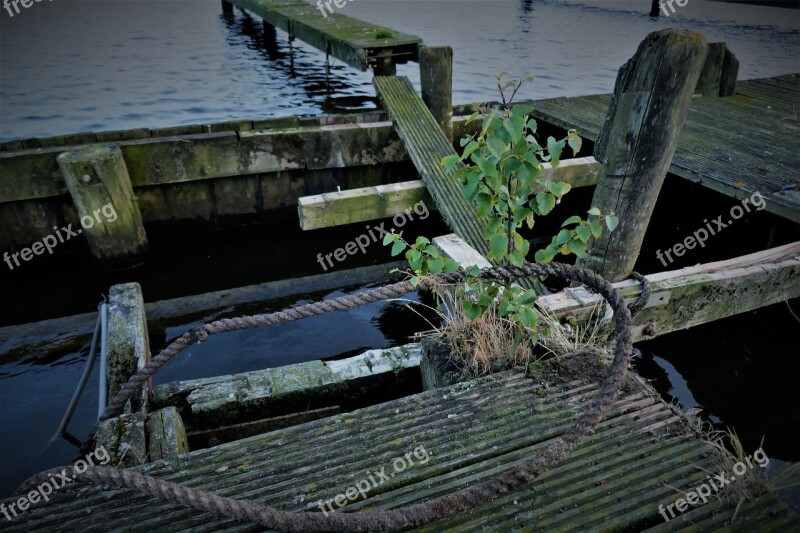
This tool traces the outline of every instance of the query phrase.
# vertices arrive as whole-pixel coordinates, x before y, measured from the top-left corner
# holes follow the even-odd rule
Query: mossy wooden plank
[[[456,153],[451,144],[442,132],[438,124],[406,77],[376,76],[374,83],[381,99],[422,179],[448,225],[453,231],[484,255],[488,254],[488,246],[483,235],[484,222],[478,219],[473,205],[465,199],[461,191],[461,186],[453,176],[455,170],[445,170],[441,163],[442,158]]]
[[[674,331],[685,329],[770,305],[800,296],[800,241],[772,249],[727,260],[648,275],[651,286],[650,297],[644,308],[634,314],[634,340],[645,340]],[[597,296],[577,289],[540,297],[537,304],[551,314],[566,314],[585,318],[601,299]],[[641,283],[628,279],[614,284],[628,301],[634,302],[641,293]],[[580,301],[575,298],[577,293]]]
[[[357,498],[338,511],[392,508],[424,500],[484,481],[536,455],[566,430],[594,395],[596,385],[585,381],[539,383],[516,372],[507,372],[253,437],[186,454],[178,461],[158,462],[137,467],[139,471],[239,499],[249,499],[291,510],[320,511],[318,504],[343,492],[366,472],[393,469],[393,460],[416,450],[415,462],[367,492],[366,499]],[[427,527],[431,531],[449,527],[463,530],[525,528],[535,523],[550,523],[560,528],[590,523],[607,530],[635,529],[659,519],[657,502],[670,503],[674,486],[688,487],[706,474],[697,467],[713,468],[717,451],[698,440],[689,423],[631,379],[631,387],[615,403],[607,419],[561,465],[544,473],[529,485],[470,511]],[[72,486],[64,488],[52,501],[34,508],[9,525],[11,531],[53,527],[97,531],[122,526],[133,531],[152,531],[168,524],[171,530],[256,531],[257,526],[181,507],[127,490]],[[785,509],[765,518],[769,524],[787,521]],[[624,512],[603,513],[604,508],[636,510],[636,523]],[[370,452],[352,454],[353,448]],[[142,517],[134,523],[129,518],[134,515]]]
[[[328,193],[298,198],[298,212],[300,225],[303,230],[308,230],[392,217],[412,207],[420,201],[430,209],[434,205],[421,181],[413,181],[386,185]]]
[[[364,70],[370,65],[370,58],[386,53],[414,54],[417,46],[422,40],[418,37],[391,30],[355,19],[334,11],[323,16],[317,6],[301,1],[267,0],[233,0],[233,3],[256,14],[272,25],[354,67]],[[391,36],[384,37],[383,32],[388,32]]]

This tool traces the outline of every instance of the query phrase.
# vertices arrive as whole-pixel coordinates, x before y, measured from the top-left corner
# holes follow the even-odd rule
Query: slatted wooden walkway
[[[343,10],[332,5],[333,13],[326,11],[326,17],[316,5],[300,0],[229,0],[235,5],[252,12],[270,24],[287,32],[291,36],[299,39],[354,67],[365,70],[377,60],[389,60],[395,63],[404,63],[410,60],[416,60],[418,45],[422,43],[421,38],[358,20],[339,13]]]
[[[489,250],[483,232],[483,223],[477,216],[474,205],[465,198],[462,192],[461,185],[454,176],[455,169],[445,170],[440,161],[446,156],[456,154],[452,144],[447,140],[433,116],[421,98],[416,92],[407,77],[376,76],[373,81],[377,92],[409,155],[448,226],[460,237],[485,256]]]
[[[800,185],[800,73],[772,78],[739,82],[735,96],[722,98],[697,98],[692,103],[670,169],[671,173],[738,199],[750,197],[754,192],[760,192],[767,202],[766,210],[800,223],[800,190],[780,191],[785,186]],[[567,129],[575,128],[581,136],[596,141],[604,122],[611,95],[595,95],[582,97],[563,97],[533,102],[536,118]]]
[[[163,478],[238,498],[247,498],[289,510],[319,511],[318,502],[332,498],[384,468],[388,479],[339,511],[392,508],[424,500],[480,482],[531,457],[564,432],[594,394],[597,385],[583,380],[545,384],[514,370],[191,453],[172,463],[156,462],[138,469]],[[543,475],[531,485],[471,511],[422,528],[427,531],[527,530],[570,531],[578,529],[595,531],[697,528],[701,531],[722,526],[733,517],[734,507],[718,500],[689,513],[692,523],[676,518],[666,525],[658,512],[658,504],[668,505],[681,496],[675,489],[692,490],[707,476],[704,468],[715,472],[716,451],[698,439],[685,420],[651,393],[632,381],[609,415],[592,437],[559,467]],[[128,490],[86,486],[66,486],[53,495],[49,503],[37,503],[16,522],[2,524],[12,531],[49,530],[124,531],[258,531],[262,528],[170,504]],[[742,530],[789,530],[800,527],[800,518],[769,495],[739,508],[736,527]],[[395,460],[421,446],[424,451],[398,472]]]

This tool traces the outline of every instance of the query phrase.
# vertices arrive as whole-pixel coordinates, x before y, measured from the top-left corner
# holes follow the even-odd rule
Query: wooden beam
[[[436,205],[431,199],[422,180],[416,180],[393,184],[362,188],[303,197],[298,199],[298,211],[301,228],[308,230],[379,219],[386,218],[402,213],[422,200],[430,210],[436,209]],[[556,171],[550,163],[544,163],[544,169],[539,175],[539,179],[553,181],[563,181],[569,183],[574,188],[595,185],[603,167],[592,156],[562,160]]]
[[[370,165],[401,161],[409,158],[390,121],[381,120],[360,123],[316,125],[247,131],[232,131],[190,134],[125,140],[117,143],[121,150],[134,188],[297,169],[320,169]],[[56,197],[67,194],[66,185],[57,161],[57,155],[76,147],[52,146],[45,148],[0,152],[0,203]],[[95,148],[104,145],[90,144]]]
[[[433,239],[433,243],[442,254],[444,256],[453,259],[465,268],[472,266],[477,266],[480,268],[492,267],[491,263],[481,254],[462,239],[453,233],[448,235],[440,236]]]
[[[646,306],[634,315],[634,340],[639,341],[742,313],[800,296],[800,241],[779,247],[731,259],[646,276],[651,285],[651,292]],[[600,301],[601,297],[579,288],[542,297],[536,302],[539,307],[554,315],[572,315],[584,320]],[[629,303],[636,301],[641,293],[641,283],[628,279],[614,284]]]
[[[399,183],[327,193],[298,198],[298,213],[300,225],[303,230],[309,230],[391,217],[398,214],[420,202],[424,202],[428,209],[436,208],[422,181],[409,181]]]

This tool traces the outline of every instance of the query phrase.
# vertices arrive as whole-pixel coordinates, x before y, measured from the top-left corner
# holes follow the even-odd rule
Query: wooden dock
[[[678,141],[678,146],[669,170],[673,174],[697,183],[728,196],[742,200],[759,191],[766,200],[766,210],[796,222],[800,222],[800,189],[781,191],[792,186],[800,188],[800,73],[776,77],[739,82],[734,97],[703,97],[694,99]],[[534,115],[538,119],[566,129],[575,128],[582,137],[596,141],[603,126],[611,95],[604,94],[580,97],[564,97],[534,101]]]
[[[297,38],[342,61],[363,71],[370,67],[389,73],[393,71],[393,65],[405,63],[410,60],[416,60],[418,47],[422,42],[421,38],[372,24],[341,14],[338,8],[324,16],[316,5],[300,0],[230,0],[232,4],[252,12],[262,18],[265,22],[288,33],[290,38]]]
[[[518,371],[510,371],[283,429],[134,468],[139,471],[235,498],[246,498],[288,510],[320,512],[319,503],[336,497],[370,474],[384,470],[389,479],[369,489],[366,499],[355,498],[336,512],[392,508],[425,500],[483,481],[530,458],[564,432],[595,393],[597,384],[585,378],[563,380],[528,376]],[[684,415],[663,403],[655,394],[631,377],[607,419],[566,461],[525,488],[499,498],[479,508],[427,526],[424,531],[528,530],[545,528],[555,531],[590,529],[599,531],[663,529],[674,530],[725,526],[734,514],[735,506],[720,498],[664,523],[658,505],[667,506],[704,481],[708,472],[718,472],[721,468],[716,450],[699,439]],[[169,525],[170,530],[215,531],[259,531],[259,527],[163,502],[128,490],[97,486],[68,485],[6,525],[9,532],[38,529],[96,531],[150,531]],[[785,530],[800,526],[800,518],[769,494],[738,509],[736,529]],[[421,447],[426,452],[411,457],[415,463],[395,472],[396,460]]]

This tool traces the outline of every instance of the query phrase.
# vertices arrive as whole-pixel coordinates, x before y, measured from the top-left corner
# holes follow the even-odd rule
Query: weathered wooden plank
[[[179,136],[132,139],[119,142],[133,187],[141,187],[295,169],[318,169],[377,164],[401,161],[407,158],[403,145],[388,121],[343,124],[236,132],[231,131],[193,134]],[[56,158],[65,149],[57,147],[0,153],[0,203],[59,196],[67,192]]]
[[[674,331],[685,329],[737,314],[746,312],[800,296],[800,241],[768,250],[731,259],[646,276],[651,285],[651,293],[645,308],[634,314],[634,340],[645,340]],[[601,301],[600,297],[580,288],[541,297],[536,304],[552,315],[568,314],[583,318]],[[641,283],[628,279],[614,284],[629,303],[636,301],[641,293]]]
[[[538,383],[513,371],[450,387],[432,391],[235,442],[192,452],[177,462],[161,462],[136,468],[141,472],[239,499],[249,499],[288,510],[321,511],[319,504],[345,491],[361,476],[383,469],[393,476],[336,511],[392,508],[425,500],[485,481],[531,458],[564,433],[595,394],[596,384],[582,380],[565,383]],[[594,523],[606,530],[637,530],[660,520],[658,504],[674,501],[674,486],[687,490],[698,483],[719,459],[716,450],[697,439],[692,427],[648,391],[631,379],[631,389],[616,401],[605,421],[562,464],[542,474],[529,485],[470,511],[427,526],[427,530],[511,530],[551,524],[554,530],[575,530]],[[257,526],[189,509],[129,491],[97,487],[66,486],[48,502],[31,509],[8,526],[12,532],[56,527],[92,531],[120,528],[149,532],[168,524],[171,530],[255,531]],[[786,522],[786,506],[775,506],[766,523]],[[394,460],[410,452],[414,462],[393,473]],[[713,505],[726,521],[734,514],[735,505]],[[367,453],[352,454],[352,449],[366,449]],[[744,514],[742,524],[753,525]],[[132,523],[130,516],[142,517]],[[757,524],[763,527],[763,514]]]
[[[488,254],[488,247],[483,234],[484,222],[478,219],[473,205],[464,198],[460,185],[454,177],[454,170],[445,170],[441,163],[442,158],[456,153],[451,144],[444,136],[438,124],[414,89],[406,77],[376,76],[373,81],[386,109],[406,147],[408,152],[429,192],[450,228],[482,254]]]
[[[262,419],[266,416],[277,416],[306,410],[309,406],[326,407],[354,401],[356,397],[409,379],[419,366],[420,352],[418,345],[411,344],[383,350],[371,350],[357,356],[342,360],[309,362],[227,376],[177,382],[155,387],[153,402],[159,406],[182,404],[190,409],[192,432],[231,424]]]
[[[328,193],[298,198],[298,211],[301,227],[305,230],[315,229],[391,217],[413,207],[422,200],[429,209],[436,209],[436,205],[431,199],[422,180],[411,181]],[[541,180],[568,182],[574,188],[595,185],[602,168],[600,164],[592,157],[564,159],[555,171],[550,163],[543,163],[543,169],[538,176]]]
[[[442,254],[444,256],[453,259],[465,268],[472,266],[477,266],[481,268],[491,267],[491,263],[483,256],[454,233],[442,236],[435,237],[432,242]]]
[[[399,62],[415,59],[417,46],[422,42],[420,38],[364,22],[335,12],[322,14],[317,6],[298,0],[232,0],[235,5],[253,12],[272,25],[334,57],[343,61],[356,68],[364,70],[374,62],[376,57],[388,55],[398,56]]]
[[[298,198],[298,212],[300,225],[303,230],[309,230],[391,217],[398,214],[420,202],[431,210],[434,206],[421,180],[391,184],[322,194]]]

